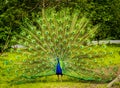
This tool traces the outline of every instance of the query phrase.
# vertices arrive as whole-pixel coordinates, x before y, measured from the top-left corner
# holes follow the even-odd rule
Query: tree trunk
[[[115,82],[119,82],[120,80],[120,75],[117,77],[107,85],[107,88],[113,87],[112,86]]]

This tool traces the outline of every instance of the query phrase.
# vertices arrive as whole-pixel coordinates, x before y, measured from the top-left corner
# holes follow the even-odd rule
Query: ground
[[[103,84],[90,83],[76,82],[40,82],[36,83],[30,83],[18,85],[14,85],[10,86],[5,84],[1,84],[0,87],[1,88],[107,88],[106,85],[107,87],[107,83]],[[116,84],[117,85],[113,85],[115,86],[111,88],[120,88],[120,84]]]

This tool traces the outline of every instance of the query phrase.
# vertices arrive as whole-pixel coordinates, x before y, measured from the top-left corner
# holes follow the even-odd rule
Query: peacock
[[[106,68],[102,68],[102,61],[105,61],[104,57],[110,53],[113,53],[111,52],[106,52],[106,45],[104,44],[100,45],[92,44],[91,42],[96,33],[98,28],[99,28],[99,25],[95,25],[93,26],[89,19],[80,15],[81,14],[76,12],[72,13],[71,14],[69,10],[62,10],[58,12],[54,10],[48,10],[44,11],[43,9],[42,14],[42,16],[38,15],[37,15],[31,20],[27,18],[23,19],[23,24],[21,24],[20,29],[22,30],[19,35],[16,35],[12,37],[12,42],[14,42],[14,44],[18,44],[23,46],[23,48],[16,48],[18,49],[11,48],[10,52],[13,52],[17,54],[15,59],[13,60],[4,61],[4,63],[3,63],[7,69],[5,69],[2,71],[10,74],[5,76],[12,79],[12,75],[13,75],[17,78],[22,79],[23,82],[26,79],[30,80],[45,76],[56,75],[65,75],[71,77],[77,78],[82,80],[99,81],[106,81],[111,80],[111,77],[116,74],[117,70],[115,70],[111,74],[111,70],[116,68],[109,68],[106,64]],[[98,63],[99,63],[97,67],[93,66]],[[110,73],[106,73],[106,72],[110,72]]]

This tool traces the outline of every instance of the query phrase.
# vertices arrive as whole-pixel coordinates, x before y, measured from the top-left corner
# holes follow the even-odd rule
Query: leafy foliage
[[[21,30],[19,29],[20,25],[21,24],[24,17],[32,18],[32,14],[36,14],[41,13],[41,9],[44,7],[45,8],[55,8],[57,12],[58,11],[62,10],[62,9],[67,7],[70,9],[71,15],[74,11],[78,12],[82,13],[81,14],[80,18],[85,15],[91,20],[94,25],[97,24],[101,24],[101,26],[99,29],[98,33],[95,38],[98,40],[101,39],[118,39],[120,38],[119,23],[120,19],[119,12],[120,12],[119,8],[120,0],[100,0],[101,1],[93,0],[74,0],[76,1],[70,0],[31,0],[33,1],[27,0],[1,0],[0,7],[0,41],[2,41],[2,43],[0,43],[0,51],[3,51],[4,49],[4,44],[5,46],[7,42],[8,43],[8,47],[7,48],[11,46],[12,45],[10,41],[11,41],[11,37],[15,34],[13,33],[17,31],[18,35],[19,34]],[[11,30],[11,33],[9,37],[9,44],[7,40],[8,40],[7,37],[9,34],[8,34]],[[43,7],[43,3],[44,1],[44,5]]]

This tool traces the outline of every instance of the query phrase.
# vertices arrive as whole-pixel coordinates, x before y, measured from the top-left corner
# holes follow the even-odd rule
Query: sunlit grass
[[[18,85],[13,85],[9,86],[4,84],[0,85],[0,88],[106,88],[106,84],[98,84],[88,83],[74,82],[40,82],[38,83],[30,83]]]

